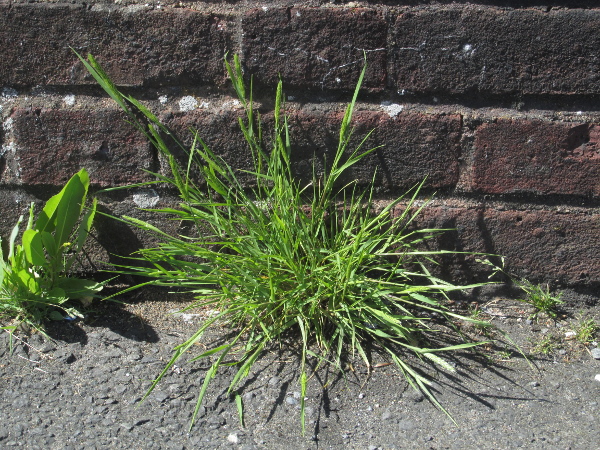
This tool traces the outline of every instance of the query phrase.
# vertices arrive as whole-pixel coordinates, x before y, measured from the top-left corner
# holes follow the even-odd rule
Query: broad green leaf
[[[48,200],[39,215],[35,225],[36,230],[50,233],[54,232],[56,225],[56,211],[61,198],[59,193]]]
[[[72,177],[63,189],[61,197],[56,209],[56,218],[55,241],[58,247],[63,245],[68,242],[82,211],[89,183],[89,177],[84,169]]]
[[[56,287],[53,288],[53,289],[48,292],[48,295],[46,299],[48,302],[53,303],[59,305],[66,301],[67,297],[65,292],[62,288]]]
[[[235,399],[240,423],[240,427],[244,428],[244,413],[242,397],[238,394],[236,394]]]
[[[38,232],[41,237],[42,243],[50,259],[56,258],[61,256],[62,252],[57,246],[52,233],[45,231]]]
[[[82,279],[78,278],[62,277],[57,280],[56,285],[64,291],[63,295],[70,299],[77,299],[79,298],[93,296],[98,293],[103,289],[104,285],[93,280]]]
[[[44,266],[47,262],[43,246],[41,233],[33,229],[28,229],[23,234],[22,239],[22,243],[25,253],[27,261],[34,266]]]
[[[83,246],[87,238],[93,224],[97,208],[97,200],[98,199],[94,198],[91,207],[87,210],[86,214],[82,217],[76,236],[75,242],[75,246],[73,250],[73,254],[70,259],[66,263],[64,269],[66,271],[70,270],[77,257]]]
[[[19,232],[19,227],[23,219],[23,216],[20,216],[16,224],[13,228],[10,235],[9,240],[9,253],[7,259],[10,259],[9,260],[13,258],[15,254],[15,243],[17,236]]]
[[[39,284],[36,279],[34,275],[26,269],[22,269],[17,272],[17,276],[28,290],[30,292],[36,295],[40,294],[40,289]]]
[[[46,203],[36,222],[35,227],[38,231],[44,231],[51,232],[55,231],[60,221],[61,229],[56,234],[56,240],[57,246],[62,245],[67,240],[61,240],[69,223],[73,221],[72,217],[76,215],[75,222],[79,217],[89,184],[89,177],[86,170],[82,169],[69,180],[59,193],[49,199]],[[63,214],[67,213],[67,217],[60,217],[59,210]],[[74,221],[68,232],[70,233],[74,225]]]

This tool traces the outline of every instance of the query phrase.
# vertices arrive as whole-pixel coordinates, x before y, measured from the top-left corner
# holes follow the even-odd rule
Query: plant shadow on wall
[[[482,343],[466,341],[456,334],[454,344],[439,345],[440,330],[434,323],[441,323],[450,331],[457,320],[487,327],[489,323],[452,312],[445,305],[448,293],[475,287],[454,285],[434,277],[426,267],[443,251],[419,251],[419,245],[442,230],[409,228],[424,206],[416,203],[423,182],[377,212],[373,204],[374,186],[361,190],[354,183],[344,184],[340,181],[350,168],[375,149],[362,149],[368,134],[355,149],[348,148],[352,133],[351,120],[364,73],[364,68],[341,123],[337,149],[322,174],[313,169],[312,182],[302,185],[295,177],[290,164],[291,145],[281,82],[277,86],[274,110],[274,132],[267,150],[260,117],[253,106],[252,85],[246,90],[238,57],[225,64],[234,88],[246,115],[238,123],[255,165],[252,171],[234,170],[208,148],[196,131],[191,148],[187,148],[140,102],[120,92],[90,54],[87,60],[78,55],[91,74],[170,164],[171,175],[154,174],[157,180],[135,186],[161,183],[177,188],[181,201],[177,207],[154,210],[159,214],[180,220],[196,231],[188,235],[171,235],[142,220],[124,216],[118,219],[155,235],[162,241],[154,248],[143,249],[130,258],[131,264],[119,267],[120,272],[149,278],[141,285],[168,286],[189,291],[197,300],[190,308],[207,306],[220,312],[207,320],[189,339],[175,347],[173,357],[153,383],[146,397],[184,354],[199,348],[195,345],[211,327],[224,323],[235,331],[228,339],[191,359],[209,361],[210,366],[201,385],[190,428],[196,418],[209,385],[223,366],[235,366],[228,393],[234,396],[241,414],[243,406],[239,390],[259,358],[270,345],[291,343],[300,356],[300,420],[304,431],[307,381],[319,365],[330,364],[343,373],[346,360],[356,354],[371,369],[370,348],[376,348],[393,362],[409,383],[443,411],[430,386],[430,379],[410,361],[421,361],[454,373],[455,368],[439,355],[469,348]],[[178,163],[166,142],[175,142],[188,159]],[[240,180],[252,178],[251,188]]]

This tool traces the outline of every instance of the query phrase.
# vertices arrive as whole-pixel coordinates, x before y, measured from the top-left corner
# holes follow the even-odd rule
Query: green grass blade
[[[245,428],[244,421],[244,413],[243,402],[242,397],[238,394],[236,394],[235,399],[239,419],[241,428]]]

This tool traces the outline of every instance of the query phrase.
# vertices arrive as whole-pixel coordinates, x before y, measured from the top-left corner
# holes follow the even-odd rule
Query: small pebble
[[[600,360],[600,348],[594,348],[591,350],[591,354],[594,359]]]
[[[600,382],[600,374],[598,374],[595,376],[595,380],[599,382]]]
[[[239,442],[238,436],[235,434],[229,434],[227,437],[227,441],[231,443],[236,444]]]

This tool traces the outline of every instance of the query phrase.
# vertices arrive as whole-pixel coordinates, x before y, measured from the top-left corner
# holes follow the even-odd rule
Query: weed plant
[[[556,336],[552,334],[545,334],[539,341],[532,346],[531,352],[534,354],[538,354],[549,355],[562,346],[560,339]]]
[[[82,248],[93,222],[96,210],[96,199],[82,216],[89,185],[89,176],[83,168],[70,179],[60,192],[48,200],[36,220],[34,220],[34,202],[30,206],[28,222],[18,245],[19,229],[23,221],[22,215],[9,236],[6,255],[0,246],[0,318],[13,320],[17,325],[2,327],[14,331],[20,323],[25,323],[39,329],[44,319],[62,320],[65,315],[72,317],[82,316],[76,305],[66,303],[72,299],[91,299],[102,289],[102,285],[93,281],[73,277],[68,274]]]
[[[210,383],[222,366],[236,366],[228,391],[235,394],[265,349],[274,342],[283,345],[284,337],[297,336],[300,360],[301,422],[304,430],[304,402],[310,370],[327,361],[342,372],[344,359],[358,355],[370,369],[371,365],[367,344],[373,344],[386,352],[412,386],[425,393],[434,404],[443,409],[429,388],[429,379],[411,365],[408,353],[452,371],[456,370],[439,354],[478,345],[472,341],[444,347],[429,345],[428,333],[436,334],[429,322],[433,312],[449,321],[457,320],[484,323],[453,313],[443,305],[448,292],[470,287],[456,286],[432,276],[426,265],[437,252],[419,250],[419,245],[440,230],[410,228],[423,207],[416,204],[422,183],[377,212],[373,204],[374,186],[362,190],[353,183],[342,185],[340,181],[348,170],[375,149],[363,149],[367,136],[353,150],[349,146],[352,135],[351,121],[364,70],[342,120],[337,149],[324,174],[314,171],[311,184],[303,185],[295,178],[290,159],[292,151],[281,82],[277,86],[274,110],[274,129],[269,151],[265,147],[260,117],[254,109],[251,86],[247,92],[237,56],[232,65],[226,61],[226,69],[246,114],[238,123],[253,157],[253,171],[235,170],[209,149],[195,131],[189,150],[140,102],[120,92],[90,54],[87,60],[80,58],[92,75],[127,114],[132,124],[144,133],[170,165],[171,176],[156,174],[157,182],[177,188],[181,201],[178,207],[155,210],[195,227],[196,236],[170,235],[147,222],[130,217],[119,219],[152,233],[163,241],[154,248],[142,249],[123,272],[150,278],[147,283],[187,289],[197,300],[190,308],[207,306],[220,312],[208,320],[188,339],[176,347],[172,358],[152,385],[146,397],[184,353],[199,348],[195,345],[210,327],[225,322],[235,333],[231,339],[196,356],[191,360],[210,359],[211,365],[205,376],[192,417],[193,424]],[[187,162],[179,164],[167,144],[167,138],[187,154]],[[240,182],[240,174],[253,179],[251,187]],[[243,407],[238,393],[236,399],[240,412]]]
[[[543,286],[540,284],[534,284],[525,279],[520,279],[515,282],[524,291],[526,297],[518,300],[532,305],[535,309],[535,312],[529,317],[535,320],[541,311],[551,318],[555,320],[558,316],[558,306],[564,303],[561,299],[563,293],[560,293],[553,295],[550,291],[549,285]]]
[[[549,284],[544,285],[540,284],[535,284],[524,278],[520,277],[514,276],[507,272],[504,267],[504,257],[502,257],[499,266],[487,259],[477,259],[481,263],[487,265],[494,269],[489,278],[501,273],[505,275],[514,284],[523,291],[525,297],[515,299],[528,304],[535,308],[535,311],[530,315],[530,319],[536,319],[540,313],[545,313],[548,317],[557,320],[559,312],[559,306],[565,303],[561,300],[562,292],[555,294],[551,293]]]
[[[598,331],[600,327],[593,318],[585,318],[581,317],[575,329],[575,338],[580,344],[587,345],[594,340]]]

